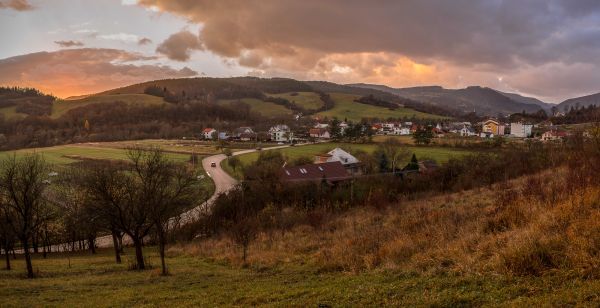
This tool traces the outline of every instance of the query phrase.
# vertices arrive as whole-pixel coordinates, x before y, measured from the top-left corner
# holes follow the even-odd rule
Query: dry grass
[[[396,270],[424,274],[476,274],[540,275],[556,271],[565,271],[585,278],[598,277],[600,269],[600,189],[596,186],[589,186],[567,193],[564,182],[566,171],[554,171],[521,179],[491,187],[392,205],[385,207],[359,208],[340,214],[320,213],[322,223],[309,225],[314,219],[307,214],[288,210],[285,217],[296,222],[296,226],[287,231],[279,230],[264,232],[250,246],[248,262],[253,268],[272,267],[282,263],[315,264],[323,271],[336,271],[359,272],[377,269]],[[171,252],[198,255],[241,265],[241,250],[226,237],[218,237],[171,248]]]

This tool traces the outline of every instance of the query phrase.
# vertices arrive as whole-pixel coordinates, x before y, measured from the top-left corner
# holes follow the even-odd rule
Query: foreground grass
[[[390,271],[375,271],[357,274],[322,271],[313,265],[282,265],[269,268],[239,268],[202,258],[182,255],[167,258],[171,276],[161,277],[157,268],[141,272],[126,270],[127,264],[115,265],[111,250],[101,250],[98,255],[78,254],[54,255],[47,259],[35,258],[34,265],[39,278],[28,280],[23,278],[23,261],[14,261],[15,271],[0,271],[0,295],[2,306],[11,307],[42,306],[213,306],[248,306],[253,305],[298,306],[325,304],[336,306],[371,305],[420,305],[446,307],[480,305],[528,305],[535,304],[561,306],[582,303],[591,305],[600,301],[597,291],[600,287],[600,280],[580,280],[558,275],[532,278],[497,276],[426,276]],[[158,258],[152,251],[147,251],[151,263],[158,265]]]

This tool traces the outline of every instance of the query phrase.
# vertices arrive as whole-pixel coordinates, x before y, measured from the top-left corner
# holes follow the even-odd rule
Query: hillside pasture
[[[354,100],[361,97],[357,95],[337,93],[330,93],[331,97],[334,101],[336,105],[332,109],[318,113],[317,115],[322,118],[325,117],[332,118],[336,117],[341,120],[347,119],[348,121],[358,122],[365,118],[374,118],[383,119],[394,118],[398,119],[405,118],[431,119],[436,120],[445,119],[446,117],[416,111],[412,109],[402,107],[392,110],[387,108],[369,105],[356,102]]]
[[[238,101],[246,104],[250,106],[250,111],[258,113],[265,117],[280,117],[291,116],[293,112],[283,106],[253,98],[242,98],[244,99],[220,100],[219,99],[218,103],[223,104],[230,104]]]
[[[105,94],[101,95],[94,95],[82,98],[70,100],[57,100],[53,105],[51,118],[58,118],[67,113],[68,111],[76,108],[98,103],[124,102],[130,104],[136,104],[154,106],[165,104],[165,101],[160,97],[143,94]]]
[[[289,93],[275,94],[267,94],[270,96],[282,98],[286,99],[307,110],[316,110],[322,107],[323,103],[320,98],[320,94],[313,92],[287,92]]]

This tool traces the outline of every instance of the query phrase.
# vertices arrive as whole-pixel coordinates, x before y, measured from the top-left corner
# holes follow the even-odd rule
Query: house
[[[377,123],[372,125],[372,130],[377,134],[381,134],[383,131],[383,125],[381,123]]]
[[[561,140],[568,136],[568,133],[565,131],[553,130],[549,130],[542,134],[541,139],[543,141],[550,141]]]
[[[466,124],[463,128],[458,131],[458,133],[459,135],[465,137],[474,136],[478,135],[469,127],[466,126]]]
[[[521,122],[519,122],[513,123],[515,122],[511,123],[511,127],[510,131],[512,136],[520,138],[526,138],[531,137],[533,125],[529,124],[525,124]]]
[[[313,127],[316,128],[322,128],[326,129],[329,128],[329,124],[325,123],[318,123]]]
[[[217,131],[213,128],[205,128],[203,131],[203,138],[207,140],[212,140],[214,137],[214,135]]]
[[[311,128],[309,131],[309,136],[313,138],[324,139],[330,139],[331,137],[329,132],[327,128]]]
[[[329,162],[317,164],[309,164],[298,166],[282,168],[280,175],[281,179],[286,182],[321,181],[325,181],[331,184],[342,181],[347,180],[353,177],[347,172],[342,163],[338,161],[333,162]]]
[[[343,165],[347,172],[354,175],[362,173],[361,170],[362,165],[360,161],[355,157],[349,153],[340,148],[336,148],[324,154],[319,154],[315,156],[314,164],[319,164],[331,162],[339,162]]]
[[[410,130],[410,132],[411,134],[416,132],[419,128],[420,127],[416,124],[412,124]]]
[[[411,134],[410,129],[407,127],[397,127],[395,131],[397,135],[403,135],[401,136],[409,135]]]
[[[218,139],[221,140],[228,140],[232,137],[226,132],[219,132],[218,135]]]
[[[483,123],[482,128],[482,133],[483,133],[501,136],[504,135],[505,127],[505,125],[500,123],[499,122],[492,119],[489,119]]]
[[[342,136],[345,135],[346,128],[347,130],[349,126],[345,121],[339,124],[340,132],[340,133]]]
[[[271,127],[269,130],[269,133],[271,137],[271,140],[275,142],[288,142],[292,140],[293,138],[293,134],[288,126],[283,124],[282,124]]]
[[[257,134],[249,127],[241,127],[234,130],[233,137],[242,141],[246,141],[255,140],[257,136]]]

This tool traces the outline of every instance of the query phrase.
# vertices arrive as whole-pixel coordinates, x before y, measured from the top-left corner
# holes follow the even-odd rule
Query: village
[[[409,121],[403,122],[399,121],[377,122],[370,124],[360,124],[359,136],[411,136],[420,131],[429,131],[432,138],[455,137],[490,138],[500,137],[504,138],[521,139],[529,138],[544,141],[552,141],[561,140],[571,135],[570,131],[558,125],[554,125],[550,122],[546,121],[538,123],[522,122],[505,123],[491,118],[477,123],[465,122],[440,122],[432,124],[417,123]],[[334,140],[344,138],[348,129],[353,124],[342,121],[328,121],[317,122],[311,127],[294,130],[285,124],[274,125],[267,132],[256,132],[250,127],[240,127],[232,131],[220,130],[213,128],[205,128],[199,138],[205,140],[240,141],[254,141],[282,143],[297,143]]]

